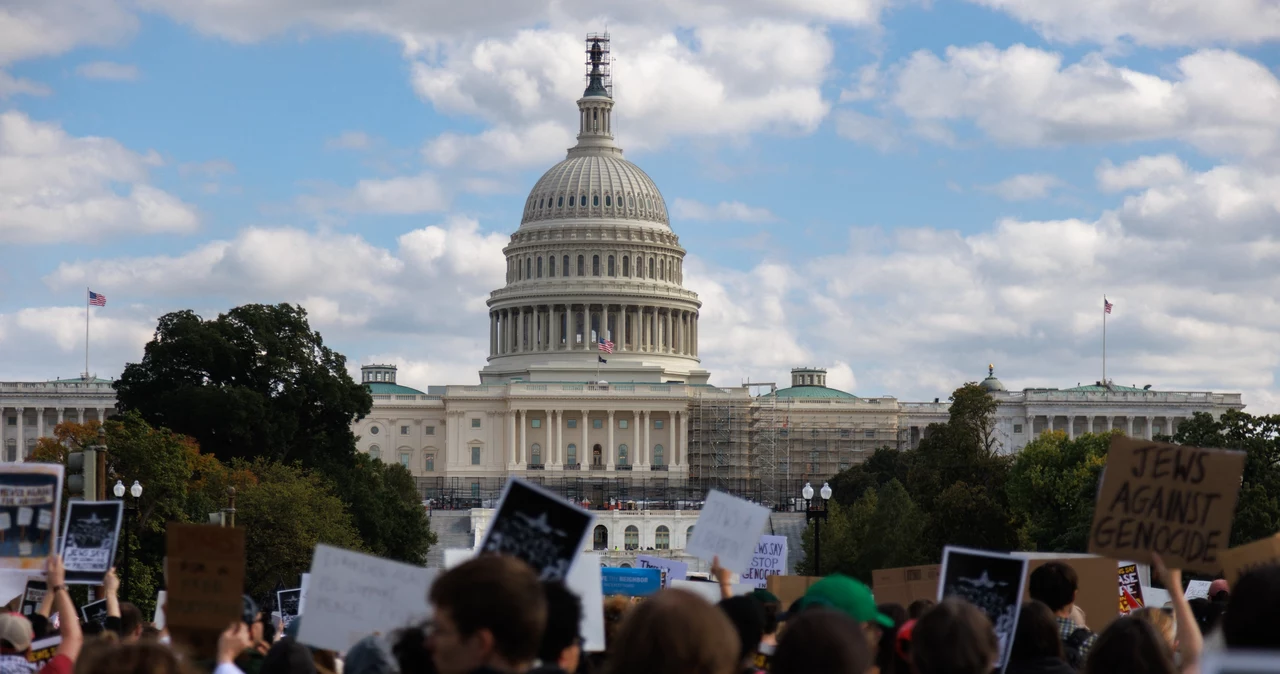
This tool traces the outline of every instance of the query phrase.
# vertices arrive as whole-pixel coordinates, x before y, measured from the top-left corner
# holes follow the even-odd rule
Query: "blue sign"
[[[603,595],[608,596],[616,595],[631,596],[647,596],[658,592],[661,587],[661,570],[654,568],[627,568],[603,567],[601,571]]]

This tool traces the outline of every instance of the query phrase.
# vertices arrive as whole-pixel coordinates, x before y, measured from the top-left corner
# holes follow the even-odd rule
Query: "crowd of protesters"
[[[307,647],[295,639],[302,615],[279,633],[251,600],[244,599],[244,616],[220,635],[213,660],[198,659],[143,620],[138,608],[118,600],[118,579],[109,572],[101,589],[108,603],[105,625],[82,625],[68,593],[60,558],[51,558],[47,568],[48,592],[38,610],[28,617],[16,612],[0,614],[0,674],[358,674],[931,674],[991,674],[1001,658],[999,639],[985,613],[963,600],[917,601],[908,606],[876,603],[870,587],[838,574],[820,579],[788,607],[765,589],[734,597],[729,574],[712,564],[722,599],[715,605],[694,592],[666,589],[637,602],[611,596],[604,607],[606,644],[603,652],[586,653],[582,634],[584,611],[580,598],[561,583],[540,582],[533,569],[512,557],[480,556],[442,573],[429,590],[432,620],[387,634],[369,634],[344,654]],[[1264,566],[1241,576],[1233,589],[1215,581],[1209,599],[1199,602],[1183,598],[1180,571],[1165,568],[1157,559],[1152,569],[1170,591],[1171,606],[1145,608],[1112,620],[1097,634],[1075,602],[1080,581],[1071,566],[1051,561],[1033,570],[1004,671],[1013,674],[1189,674],[1199,672],[1202,655],[1209,649],[1280,651],[1280,566]],[[55,656],[38,668],[29,660],[33,641],[60,636]]]

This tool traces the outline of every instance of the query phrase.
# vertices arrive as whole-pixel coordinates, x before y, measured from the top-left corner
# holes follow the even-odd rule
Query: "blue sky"
[[[175,0],[22,2],[0,8],[0,343],[0,381],[71,376],[83,366],[83,287],[109,295],[109,307],[95,311],[94,371],[110,377],[139,356],[159,314],[185,307],[209,316],[244,302],[301,302],[327,339],[355,363],[392,360],[411,386],[473,382],[487,347],[483,299],[502,279],[501,247],[517,224],[526,191],[571,143],[584,32],[608,27],[614,38],[618,141],[661,188],[690,261],[686,282],[703,296],[702,356],[716,383],[784,378],[789,366],[827,365],[834,384],[860,394],[929,400],[982,375],[989,361],[1010,387],[1073,385],[1100,377],[1101,295],[1118,305],[1108,324],[1109,371],[1119,383],[1178,389],[1243,391],[1252,410],[1280,410],[1277,212],[1280,208],[1279,14],[1254,0],[1170,0],[1156,17],[1141,0],[761,0],[648,3],[498,1],[470,4],[376,0],[351,11],[340,2]]]

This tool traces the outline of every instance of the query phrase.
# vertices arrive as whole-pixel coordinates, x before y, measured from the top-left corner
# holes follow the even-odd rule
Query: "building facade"
[[[61,379],[43,382],[0,382],[0,446],[3,450],[3,460],[12,462],[25,459],[35,447],[38,438],[51,436],[56,425],[68,421],[83,423],[93,420],[102,421],[115,411],[115,393],[110,380],[83,376],[73,379]]]

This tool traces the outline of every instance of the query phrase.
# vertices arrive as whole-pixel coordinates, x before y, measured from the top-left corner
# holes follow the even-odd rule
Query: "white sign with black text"
[[[687,553],[709,562],[718,556],[721,567],[735,573],[743,574],[750,568],[761,534],[768,522],[769,512],[767,508],[713,489],[708,494],[694,529],[693,535],[686,546]]]

